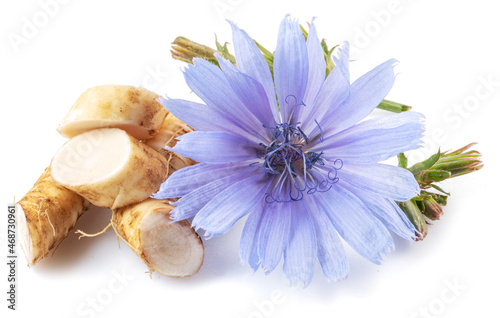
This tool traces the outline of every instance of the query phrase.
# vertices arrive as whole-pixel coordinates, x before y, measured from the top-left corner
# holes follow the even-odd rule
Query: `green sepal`
[[[399,113],[411,110],[413,108],[410,106],[399,103],[387,100],[383,100],[377,107],[377,108],[388,111],[396,113]]]
[[[218,53],[220,53],[222,57],[223,57],[228,60],[233,64],[235,65],[236,64],[235,57],[229,53],[229,51],[227,45],[228,44],[227,42],[223,45],[220,44],[217,39],[217,35],[215,40]],[[217,64],[218,66],[218,63]]]
[[[410,221],[414,226],[417,232],[417,240],[423,240],[427,234],[428,231],[426,222],[424,217],[416,203],[414,199],[404,202],[398,202],[398,204],[406,215]]]
[[[306,41],[307,41],[308,35],[308,31],[301,25],[300,24],[301,31],[302,31]],[[309,26],[310,28],[310,25]]]
[[[427,159],[421,162],[415,164],[411,167],[407,169],[415,175],[415,176],[423,171],[428,169],[432,167],[439,159],[441,157],[441,153],[439,152],[438,152]]]
[[[457,155],[465,153],[463,152],[469,149],[473,146],[477,144],[478,143],[473,142],[453,152],[448,153],[446,154],[450,156]],[[478,154],[480,153],[477,151],[470,151]]]
[[[442,206],[446,206],[447,205],[447,201],[448,197],[447,195],[435,195],[434,197],[437,202]]]
[[[270,69],[272,76],[273,74],[273,67],[274,57],[273,53],[269,51],[255,40],[254,41],[255,43],[262,53]]]
[[[449,193],[445,191],[440,187],[434,184],[431,184],[430,186],[444,194],[444,195],[449,196],[450,196],[450,193]]]
[[[421,182],[425,184],[429,184],[432,182],[438,182],[443,181],[451,177],[451,172],[443,170],[426,170],[417,175],[417,181]]]
[[[407,169],[408,164],[408,160],[405,154],[404,153],[400,153],[397,155],[398,161],[398,166],[402,168]]]
[[[329,48],[324,38],[321,42],[321,47],[322,45],[325,60],[326,64],[326,76],[328,76],[335,66],[332,56],[333,51],[338,47],[338,45],[334,46],[330,49]]]

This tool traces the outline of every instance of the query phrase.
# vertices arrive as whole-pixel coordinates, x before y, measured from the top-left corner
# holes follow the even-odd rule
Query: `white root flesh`
[[[156,271],[166,276],[175,277],[184,277],[196,274],[202,265],[204,257],[204,248],[201,240],[194,230],[186,220],[179,222],[171,223],[170,211],[174,208],[165,200],[150,199],[118,209],[113,210],[112,224],[115,229],[131,248],[151,270]]]
[[[114,209],[145,200],[158,190],[161,184],[167,177],[168,165],[165,157],[153,149],[129,135],[125,131],[115,128],[103,128],[86,132],[72,138],[61,147],[53,158],[51,165],[51,174],[56,182],[75,192],[97,206]]]

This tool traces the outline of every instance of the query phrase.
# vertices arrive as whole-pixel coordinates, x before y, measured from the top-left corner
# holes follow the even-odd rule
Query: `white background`
[[[273,51],[280,22],[287,12],[304,24],[315,15],[319,34],[331,45],[347,40],[356,48],[351,65],[354,78],[393,56],[400,61],[399,75],[388,99],[410,104],[427,117],[426,149],[413,152],[412,159],[420,159],[441,147],[445,151],[476,141],[484,157],[485,167],[482,171],[447,182],[444,187],[453,193],[442,219],[429,227],[429,235],[424,241],[413,244],[396,239],[396,249],[381,266],[373,265],[348,249],[351,270],[349,279],[338,283],[327,283],[319,267],[310,286],[305,289],[290,288],[280,266],[268,277],[259,271],[255,274],[239,263],[238,250],[241,222],[227,235],[207,241],[205,264],[195,277],[178,279],[146,274],[147,268],[123,242],[120,249],[112,230],[96,238],[79,239],[71,233],[52,256],[29,269],[21,253],[18,262],[18,311],[7,311],[6,221],[6,216],[1,218],[0,308],[11,317],[119,317],[250,317],[500,317],[498,304],[500,284],[497,229],[500,222],[498,191],[500,72],[500,55],[498,10],[493,1],[370,0],[358,1],[271,1],[230,0],[186,1],[62,1],[44,10],[42,5],[50,0],[2,1],[0,8],[0,62],[2,163],[0,201],[5,213],[14,196],[18,200],[27,192],[50,161],[53,154],[65,141],[55,130],[69,108],[82,92],[92,86],[104,84],[143,85],[161,94],[188,99],[194,98],[185,84],[180,70],[183,64],[170,58],[170,43],[179,35],[213,46],[215,33],[222,42],[231,41],[230,28],[223,18],[232,20]],[[100,231],[109,221],[110,211],[92,208],[79,220],[76,227],[90,233]],[[98,299],[96,310],[89,306],[90,298]],[[37,29],[26,27],[34,20]]]

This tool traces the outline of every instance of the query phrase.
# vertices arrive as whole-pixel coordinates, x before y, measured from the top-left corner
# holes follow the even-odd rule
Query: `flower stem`
[[[193,58],[200,58],[208,61],[214,64],[219,65],[214,55],[217,51],[207,46],[199,44],[184,37],[177,37],[172,44],[172,48],[171,52],[174,59],[180,60],[187,63],[193,63]]]

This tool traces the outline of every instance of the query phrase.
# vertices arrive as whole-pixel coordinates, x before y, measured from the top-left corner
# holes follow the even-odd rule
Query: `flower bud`
[[[418,241],[422,240],[426,237],[427,233],[427,225],[423,215],[420,210],[415,201],[411,200],[410,201],[402,202],[398,204],[407,216],[411,223],[415,226],[416,230],[417,238]]]
[[[199,44],[188,39],[183,37],[177,37],[172,44],[172,48],[171,52],[174,59],[180,60],[187,63],[193,63],[193,58],[200,58],[208,61],[218,66],[218,61],[213,55],[218,52],[222,55],[226,56],[224,49],[225,47],[227,52],[227,46],[220,46],[219,48],[219,44],[216,40],[217,45],[220,50],[215,50],[209,47]],[[233,61],[235,59],[231,56]]]
[[[431,220],[439,220],[443,212],[441,205],[439,204],[433,196],[428,196],[423,199],[422,204],[423,202],[423,214]]]
[[[472,151],[464,152],[468,149],[474,145],[474,142],[464,147],[453,152],[443,154],[432,168],[433,169],[440,170],[449,171],[451,175],[450,177],[455,177],[470,173],[479,170],[483,167],[482,163],[480,159],[481,155],[478,151]]]
[[[411,167],[406,169],[413,173],[422,190],[433,186],[433,183],[443,181],[447,179],[463,175],[479,170],[483,167],[482,163],[480,159],[481,155],[478,151],[466,151],[475,144],[472,143],[455,151],[441,153],[440,151],[423,161],[415,164]],[[402,166],[400,157],[400,166]]]

